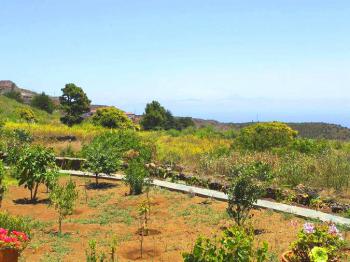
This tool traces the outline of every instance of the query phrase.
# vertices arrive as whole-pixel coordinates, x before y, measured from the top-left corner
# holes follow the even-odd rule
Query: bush
[[[25,233],[29,236],[31,235],[31,231],[34,226],[33,221],[33,219],[27,217],[15,216],[11,215],[6,212],[0,212],[0,228],[4,228],[10,231],[16,230],[14,231],[20,231]]]
[[[122,129],[135,128],[135,126],[133,123],[123,111],[114,107],[104,107],[106,108],[101,108],[97,109],[96,113],[93,115],[92,120],[95,125],[100,125],[107,128],[120,128]]]
[[[37,122],[37,118],[35,114],[32,109],[27,108],[23,108],[18,110],[18,115],[19,113],[20,118],[28,123],[33,123]]]
[[[54,106],[53,102],[50,97],[43,92],[44,93],[39,94],[34,96],[31,102],[31,104],[32,106],[45,111],[50,114],[52,114],[54,110]]]
[[[127,185],[129,185],[130,189],[130,194],[133,195],[137,195],[142,193],[144,187],[150,185],[151,181],[149,177],[149,173],[147,169],[145,168],[145,164],[134,159],[129,164],[128,168],[127,168],[125,173],[126,173],[124,180]]]
[[[12,90],[12,91],[7,92],[3,95],[11,99],[13,99],[20,103],[23,103],[24,102],[21,94],[19,91]]]
[[[248,230],[235,226],[225,230],[221,238],[213,241],[202,237],[198,238],[191,253],[184,253],[183,256],[185,262],[226,262],[230,261],[235,262],[243,262],[256,261],[260,262],[267,261],[268,257],[268,246],[265,242],[262,248],[255,249],[253,245],[254,235],[253,230]]]
[[[67,216],[71,214],[72,214],[74,208],[75,202],[78,196],[78,191],[76,190],[76,186],[74,182],[70,179],[65,185],[61,186],[57,184],[55,185],[50,193],[49,197],[50,201],[50,205],[54,207],[58,212],[59,216],[58,220],[59,224],[59,234],[61,234],[62,230],[62,220]]]
[[[257,163],[247,165],[243,165],[236,167],[232,170],[231,177],[231,184],[227,191],[228,197],[228,206],[227,211],[230,217],[232,217],[239,226],[243,225],[244,223],[249,217],[250,210],[254,207],[254,205],[258,199],[264,195],[265,191],[266,182],[271,180],[270,166],[266,164],[259,162],[255,162]]]
[[[310,223],[305,223],[303,228],[298,234],[298,239],[291,245],[293,253],[291,257],[292,261],[303,261],[307,262],[316,261],[311,258],[317,256],[328,257],[328,261],[341,261],[337,260],[342,256],[341,250],[345,244],[339,231],[334,224],[328,224],[317,225]]]
[[[293,130],[287,125],[283,123],[275,122],[270,122],[268,123],[259,123],[248,126],[242,129],[239,134],[236,140],[238,146],[243,149],[261,151],[269,150],[275,147],[283,147],[289,145],[297,135],[297,131]]]
[[[58,174],[56,172],[57,168],[55,162],[55,156],[53,151],[40,146],[34,146],[32,147],[28,147],[24,149],[17,163],[17,172],[18,170],[17,178],[19,181],[19,185],[23,185],[30,190],[30,200],[32,201],[36,200],[37,193],[39,185],[43,183],[47,185],[51,184],[52,180],[52,176],[57,176]]]

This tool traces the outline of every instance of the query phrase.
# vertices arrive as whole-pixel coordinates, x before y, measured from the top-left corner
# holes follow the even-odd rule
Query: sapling
[[[78,192],[76,189],[76,184],[71,180],[69,180],[66,185],[61,186],[57,184],[55,186],[50,193],[49,197],[50,201],[50,206],[54,207],[58,213],[59,233],[60,235],[62,232],[62,220],[73,212],[75,204],[75,202],[78,196]]]
[[[150,211],[149,206],[149,202],[145,201],[143,201],[139,207],[139,213],[140,219],[143,225],[143,228],[145,235],[148,235],[148,229],[149,211]]]

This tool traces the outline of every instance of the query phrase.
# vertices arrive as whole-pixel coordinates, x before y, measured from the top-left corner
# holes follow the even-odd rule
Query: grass
[[[20,118],[18,111],[24,109],[31,109],[34,113],[38,121],[38,123],[42,124],[47,123],[58,123],[59,121],[59,113],[49,114],[46,112],[18,102],[16,100],[0,95],[0,119],[3,119],[7,121],[15,122],[19,122],[23,121]]]

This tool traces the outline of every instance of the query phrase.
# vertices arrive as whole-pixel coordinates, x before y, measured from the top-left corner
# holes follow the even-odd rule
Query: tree
[[[144,130],[158,130],[163,129],[167,119],[167,112],[164,107],[161,106],[159,102],[155,101],[152,101],[152,102],[146,105],[145,112],[141,120],[141,126],[142,126]]]
[[[74,209],[75,202],[78,196],[78,192],[76,189],[76,184],[71,180],[69,180],[65,185],[61,186],[57,184],[55,185],[49,195],[50,202],[50,206],[53,206],[55,210],[57,210],[59,215],[58,219],[59,227],[59,234],[63,233],[62,232],[62,222],[64,218],[72,213]]]
[[[23,150],[21,155],[17,163],[17,177],[19,181],[19,185],[23,185],[30,190],[30,200],[34,202],[37,198],[37,193],[39,185],[43,183],[47,185],[50,184],[48,180],[52,181],[53,172],[57,177],[58,173],[54,171],[58,170],[55,163],[55,156],[52,149],[49,150],[43,147],[39,146],[34,146],[32,147],[28,147]]]
[[[19,113],[20,118],[24,120],[28,123],[33,123],[37,122],[37,118],[34,112],[29,108],[21,108],[23,109],[19,109],[18,113]]]
[[[39,94],[34,96],[31,102],[31,104],[32,106],[45,111],[49,113],[51,115],[54,110],[54,106],[53,102],[50,97],[43,92],[44,93]]]
[[[101,108],[97,109],[96,113],[93,115],[92,120],[95,125],[100,125],[104,127],[111,128],[120,128],[122,129],[133,128],[135,127],[133,123],[123,111],[114,107],[103,107],[105,108]]]
[[[268,123],[259,123],[248,126],[242,129],[239,134],[237,138],[237,143],[241,148],[251,150],[262,151],[271,149],[275,147],[281,147],[286,146],[292,142],[297,135],[297,131],[294,130],[287,125],[283,123],[275,122],[270,122]]]
[[[89,100],[87,96],[84,92],[82,88],[79,87],[72,83],[64,85],[66,86],[62,90],[63,94],[59,98],[59,99],[64,115],[61,119],[61,121],[69,126],[80,123],[83,119],[82,115],[90,111],[90,105],[91,101]]]
[[[12,99],[16,100],[17,102],[22,103],[24,102],[21,94],[19,91],[12,90],[7,92],[4,95],[9,98]]]
[[[254,206],[257,200],[264,195],[266,182],[270,181],[272,177],[270,173],[270,166],[264,163],[260,162],[256,162],[248,165],[245,164],[234,167],[230,176],[231,182],[230,186],[227,191],[228,197],[228,206],[227,211],[230,217],[232,217],[239,226],[242,226],[246,220],[249,216],[250,211]]]
[[[148,170],[145,168],[145,164],[141,162],[136,159],[133,159],[129,164],[128,168],[126,169],[124,181],[130,188],[130,194],[133,195],[137,195],[142,193],[144,187],[150,185],[151,181]]]

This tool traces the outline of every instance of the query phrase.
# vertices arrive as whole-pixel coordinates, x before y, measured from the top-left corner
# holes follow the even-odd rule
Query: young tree
[[[92,120],[95,125],[100,125],[104,127],[111,128],[118,128],[123,129],[134,128],[135,126],[133,123],[123,111],[114,107],[104,107],[106,108],[101,108],[97,109],[96,113],[93,115]]]
[[[127,168],[125,173],[126,173],[124,180],[127,185],[129,185],[130,189],[130,194],[133,195],[137,195],[142,193],[144,187],[149,185],[151,182],[151,178],[150,178],[148,170],[145,168],[145,164],[137,159],[133,159],[129,164],[128,168]]]
[[[23,185],[30,190],[30,200],[34,202],[37,198],[37,193],[39,185],[43,183],[47,185],[48,181],[47,176],[52,177],[53,173],[57,168],[55,162],[55,156],[53,150],[49,150],[43,147],[39,146],[35,146],[31,147],[28,147],[23,150],[22,153],[17,162],[17,177],[19,181],[19,185]]]
[[[250,211],[259,198],[262,197],[265,191],[265,187],[267,182],[271,181],[272,177],[270,171],[270,165],[260,162],[256,162],[256,163],[245,165],[244,164],[233,169],[230,177],[231,179],[231,184],[227,191],[228,197],[228,206],[227,211],[230,217],[232,217],[239,226],[243,225],[246,220],[250,217]]]
[[[50,202],[50,206],[53,206],[55,210],[57,210],[59,216],[58,218],[59,230],[59,234],[63,233],[62,232],[62,222],[64,218],[71,214],[72,214],[73,210],[74,210],[75,202],[78,196],[78,192],[76,188],[76,184],[71,180],[69,180],[65,185],[61,186],[57,184],[55,185],[49,195]]]
[[[60,102],[64,115],[61,119],[61,121],[69,126],[80,123],[83,120],[82,115],[90,111],[90,105],[91,101],[89,100],[87,96],[84,92],[82,88],[79,87],[72,83],[64,85],[66,86],[62,90],[63,94],[59,98]]]
[[[54,106],[53,102],[50,97],[43,92],[44,93],[39,94],[34,96],[31,102],[31,104],[32,106],[45,111],[49,113],[51,115],[54,110]]]

